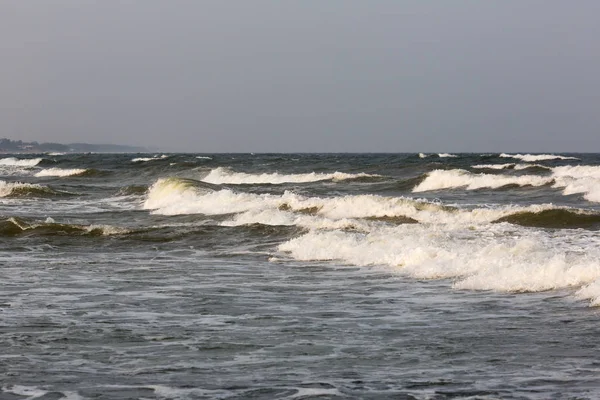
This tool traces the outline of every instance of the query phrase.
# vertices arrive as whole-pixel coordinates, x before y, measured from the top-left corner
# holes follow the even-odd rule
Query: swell
[[[124,229],[105,225],[85,225],[58,223],[51,221],[41,222],[29,221],[21,218],[11,217],[11,218],[0,220],[0,236],[8,237],[13,236],[103,236],[123,234],[130,232]]]
[[[577,228],[598,230],[600,227],[600,214],[564,209],[550,209],[537,212],[525,211],[512,214],[496,219],[493,223],[507,222],[512,224],[529,227],[546,228],[577,229]]]
[[[48,198],[60,196],[70,196],[75,194],[67,192],[56,190],[48,186],[18,182],[10,182],[0,181],[0,198],[4,197],[9,198],[26,198],[30,197],[41,198]]]

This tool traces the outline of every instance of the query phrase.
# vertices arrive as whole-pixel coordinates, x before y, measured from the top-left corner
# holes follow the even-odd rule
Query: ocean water
[[[0,399],[344,399],[600,399],[600,154],[152,154],[72,154],[0,155]]]

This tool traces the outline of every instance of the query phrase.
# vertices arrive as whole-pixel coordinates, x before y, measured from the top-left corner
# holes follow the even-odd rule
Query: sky
[[[600,152],[600,2],[596,0],[561,1],[553,0],[426,1],[418,0],[230,0],[0,0],[0,136],[23,141],[109,143],[148,146],[168,151],[229,152]]]

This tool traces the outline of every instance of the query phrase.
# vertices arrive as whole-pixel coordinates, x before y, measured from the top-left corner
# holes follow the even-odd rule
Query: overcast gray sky
[[[213,0],[42,0],[36,1],[0,0],[0,136],[24,140],[129,144],[161,147],[166,150],[209,152],[310,152],[527,151],[531,152],[600,151],[600,1],[506,0],[489,1],[315,0]]]

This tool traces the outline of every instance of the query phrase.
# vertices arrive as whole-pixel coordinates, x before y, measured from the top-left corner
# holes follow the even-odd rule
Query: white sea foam
[[[188,181],[174,178],[158,179],[149,190],[144,206],[145,209],[155,210],[158,214],[169,215],[190,214],[197,213],[211,215],[224,214],[245,211],[254,208],[263,201],[268,201],[271,195],[237,194],[230,190],[209,191],[198,188]]]
[[[47,169],[43,169],[35,174],[36,177],[54,177],[52,176],[60,177],[64,177],[71,176],[80,175],[86,172],[86,169],[68,169],[51,168]]]
[[[8,182],[0,180],[0,197],[4,197],[8,196],[16,190],[21,189],[27,188],[38,189],[44,189],[44,187],[40,185],[36,184],[32,184],[19,182]]]
[[[554,187],[563,188],[563,194],[567,195],[581,193],[587,201],[600,202],[600,166],[591,166],[581,165],[579,166],[568,166],[556,167],[551,170],[555,181]]]
[[[466,225],[476,223],[486,223],[518,211],[537,212],[552,208],[552,205],[540,205],[525,207],[479,208],[471,210],[462,210],[445,207],[439,204],[409,198],[372,195],[351,195],[336,197],[306,197],[287,191],[283,195],[265,194],[237,193],[229,189],[217,190],[209,190],[197,187],[192,182],[175,178],[169,178],[158,180],[149,190],[143,207],[161,215],[199,214],[212,215],[238,213],[223,225],[242,225],[256,223],[272,225],[295,225],[313,229],[340,229],[350,227],[358,229],[368,229],[368,222],[356,220],[366,218],[399,217],[411,218],[422,223],[433,224]]]
[[[371,175],[363,173],[353,174],[339,172],[329,173],[315,173],[315,172],[303,174],[284,174],[274,173],[252,174],[232,171],[225,168],[220,167],[210,171],[208,175],[202,179],[205,182],[216,184],[273,184],[318,182],[316,181],[331,180],[337,181],[367,177],[373,177],[378,175]]]
[[[526,162],[534,162],[539,161],[560,159],[561,160],[578,160],[578,158],[558,155],[548,154],[535,154],[537,155],[529,154],[509,154],[503,153],[498,157],[507,158],[513,158],[520,159]]]
[[[534,167],[542,168],[545,169],[550,170],[551,168],[538,164],[524,164],[507,163],[503,164],[488,164],[474,165],[470,168],[479,169],[493,169],[498,170],[507,169],[522,170]]]
[[[508,163],[504,164],[489,164],[473,165],[472,168],[479,169],[497,169],[497,170],[514,168],[516,164],[512,163]]]
[[[551,168],[543,165],[537,164],[516,164],[514,167],[515,170],[522,170],[535,167],[544,169],[549,170],[551,170]]]
[[[24,396],[28,399],[33,399],[44,396],[48,391],[35,387],[30,386],[14,385],[11,385],[2,387],[2,391],[14,394],[20,396]]]
[[[428,173],[426,178],[420,184],[413,188],[413,192],[420,192],[463,187],[467,190],[473,190],[483,188],[498,188],[508,185],[529,186],[540,186],[552,183],[554,178],[534,175],[511,176],[507,175],[474,174],[462,169],[455,169],[453,170],[435,170]]]
[[[437,155],[441,158],[454,158],[458,157],[457,155],[446,153],[440,153]]]
[[[496,189],[507,185],[530,186],[541,186],[551,184],[556,188],[562,188],[565,195],[581,193],[586,200],[594,202],[600,202],[600,166],[565,166],[550,168],[540,165],[539,167],[548,169],[552,173],[548,175],[519,175],[475,174],[462,169],[446,170],[436,170],[429,172],[424,180],[413,189],[415,193],[427,191],[460,188],[471,190],[486,188]],[[508,168],[513,165],[515,170],[521,170],[536,166],[536,164],[501,164],[499,165],[476,165],[472,168],[484,168],[501,169]]]
[[[425,158],[429,156],[428,155],[423,153],[419,153],[419,157],[421,158]]]
[[[96,232],[100,232],[102,236],[122,235],[131,232],[128,229],[120,227],[108,225],[91,225],[84,228],[89,233]]]
[[[420,224],[378,227],[369,232],[313,231],[281,244],[278,249],[299,260],[336,260],[353,265],[365,266],[378,265],[390,267],[402,274],[421,279],[432,279],[449,278],[454,280],[454,287],[461,289],[502,291],[507,292],[538,291],[570,287],[577,288],[600,279],[600,252],[598,247],[585,243],[586,238],[569,237],[569,243],[565,243],[564,237],[550,235],[542,231],[534,231],[505,224],[483,225],[465,229],[440,225],[433,226]],[[597,299],[600,294],[600,284],[596,284],[580,293],[581,297]],[[589,250],[585,253],[572,251],[583,246]]]
[[[556,167],[552,169],[553,175],[558,177],[562,177],[566,176],[576,178],[586,178],[591,177],[600,179],[600,166],[596,165],[580,165],[576,166],[566,166]]]
[[[600,279],[596,279],[596,280],[589,284],[583,287],[578,291],[575,295],[581,299],[586,299],[590,300],[590,305],[595,306],[600,306]]]
[[[155,155],[157,156],[149,157],[143,157],[135,158],[130,161],[135,162],[144,162],[158,160],[163,159],[169,157],[166,155],[160,155],[162,156]]]
[[[206,156],[198,156],[195,158],[199,159],[203,159],[212,160],[212,157]]]
[[[11,157],[10,158],[6,158],[0,159],[0,165],[3,166],[27,167],[31,167],[35,166],[41,162],[43,158],[25,159],[19,159]]]

